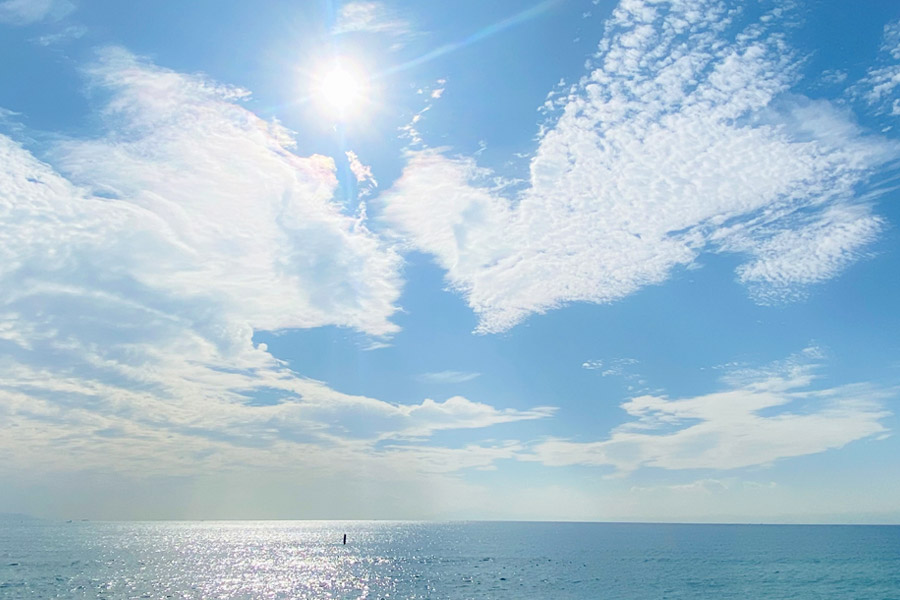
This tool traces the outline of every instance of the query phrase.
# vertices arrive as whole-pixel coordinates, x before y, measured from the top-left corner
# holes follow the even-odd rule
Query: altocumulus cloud
[[[900,101],[897,97],[896,89],[900,84],[900,20],[887,24],[884,28],[884,33],[879,64],[869,68],[865,77],[854,87],[852,91],[880,113],[887,114],[895,117],[900,116]]]
[[[382,216],[414,249],[434,255],[451,286],[462,293],[480,318],[480,332],[504,331],[528,316],[574,301],[610,302],[668,278],[675,268],[695,265],[703,253],[734,253],[747,259],[736,273],[757,303],[777,303],[802,296],[808,285],[829,280],[859,257],[885,224],[873,211],[871,197],[857,192],[880,166],[900,155],[897,145],[865,133],[844,109],[790,92],[799,77],[800,60],[788,45],[786,31],[777,29],[785,10],[777,6],[753,22],[739,6],[713,0],[650,2],[627,0],[614,9],[588,73],[566,93],[547,99],[548,123],[541,129],[538,146],[530,164],[530,185],[513,197],[504,197],[492,183],[496,174],[467,157],[448,156],[446,150],[412,150],[402,176],[382,199]]]
[[[337,392],[322,383],[299,376],[251,340],[254,331],[332,325],[351,327],[377,337],[397,330],[390,320],[400,290],[399,255],[366,229],[364,220],[343,214],[332,198],[337,184],[333,160],[321,156],[299,157],[291,151],[291,132],[258,118],[238,104],[246,91],[160,68],[117,48],[109,48],[86,71],[96,95],[105,98],[103,137],[59,142],[47,153],[52,167],[8,137],[0,136],[0,407],[0,470],[34,474],[91,470],[161,475],[231,472],[249,468],[329,472],[352,470],[362,477],[410,478],[438,449],[416,458],[417,446],[378,453],[374,445],[390,438],[424,438],[439,429],[478,427],[551,415],[552,409],[504,410],[459,397],[407,406]],[[482,465],[511,451],[474,447],[468,450],[441,455],[439,472]],[[356,417],[366,425],[356,430],[344,423]]]

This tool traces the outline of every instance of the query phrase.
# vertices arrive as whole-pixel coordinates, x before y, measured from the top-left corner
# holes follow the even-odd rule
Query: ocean
[[[900,526],[703,525],[586,523],[317,521],[133,522],[68,522],[10,519],[0,522],[0,597],[4,600],[45,598],[260,599],[564,599],[593,600],[610,599],[833,599],[900,600]]]

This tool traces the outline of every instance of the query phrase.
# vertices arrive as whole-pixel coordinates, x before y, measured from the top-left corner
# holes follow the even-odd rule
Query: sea
[[[31,519],[7,519],[0,522],[0,598],[5,600],[45,598],[168,599],[517,599],[627,600],[638,599],[785,599],[900,600],[900,526],[627,524],[609,523],[489,522],[285,521],[67,522]]]

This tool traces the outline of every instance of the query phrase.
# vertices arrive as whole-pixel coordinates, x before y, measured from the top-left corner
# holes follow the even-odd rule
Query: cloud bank
[[[784,9],[776,7],[755,20],[738,6],[710,0],[659,2],[627,0],[615,9],[586,75],[565,94],[547,99],[549,117],[530,163],[530,185],[512,198],[495,185],[496,173],[478,165],[473,157],[449,156],[446,150],[412,150],[401,178],[381,198],[382,218],[415,250],[431,254],[453,288],[463,294],[480,319],[480,332],[500,332],[529,316],[575,301],[603,303],[619,300],[645,286],[662,283],[678,269],[698,265],[704,253],[733,253],[746,258],[736,275],[758,303],[775,303],[803,296],[807,286],[833,278],[859,257],[884,226],[869,201],[857,200],[858,191],[881,165],[899,156],[897,145],[867,134],[839,107],[791,93],[800,60],[788,46],[786,31],[778,29]]]
[[[400,285],[400,257],[366,228],[364,219],[344,214],[333,198],[337,183],[333,160],[321,156],[301,157],[292,152],[292,135],[276,123],[264,122],[239,104],[248,92],[157,67],[118,48],[108,48],[87,71],[94,97],[104,101],[102,137],[58,141],[47,153],[54,166],[41,161],[13,139],[0,135],[0,469],[21,474],[96,471],[166,475],[231,472],[238,469],[353,470],[383,474],[388,471],[415,478],[406,458],[395,464],[374,445],[389,439],[420,440],[439,430],[482,427],[552,415],[553,409],[501,409],[460,397],[403,405],[342,393],[293,372],[252,339],[254,331],[331,326],[349,327],[377,337],[391,335]],[[470,462],[441,458],[441,470]],[[406,446],[403,456],[412,457],[417,447]]]

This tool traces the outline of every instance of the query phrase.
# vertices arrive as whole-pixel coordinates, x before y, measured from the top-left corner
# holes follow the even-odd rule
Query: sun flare
[[[352,65],[345,62],[339,62],[330,65],[320,70],[314,85],[314,97],[321,111],[335,118],[348,119],[358,114],[368,100],[368,85],[367,78],[361,70]]]

